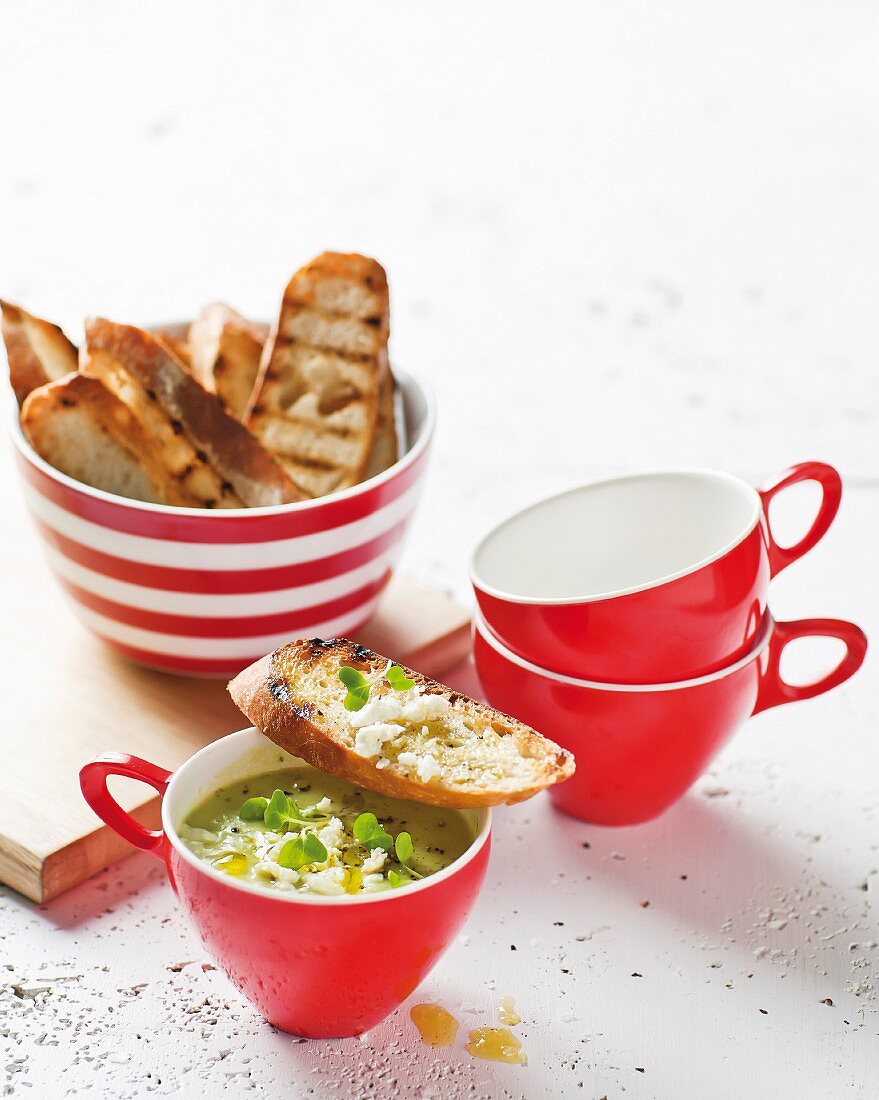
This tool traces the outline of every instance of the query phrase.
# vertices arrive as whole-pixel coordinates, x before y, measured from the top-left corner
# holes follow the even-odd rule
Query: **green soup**
[[[473,841],[473,831],[464,816],[456,810],[397,800],[362,789],[306,765],[267,773],[221,788],[201,803],[188,815],[178,834],[192,853],[226,875],[273,890],[332,896],[365,894],[403,887],[442,870],[463,854]]]

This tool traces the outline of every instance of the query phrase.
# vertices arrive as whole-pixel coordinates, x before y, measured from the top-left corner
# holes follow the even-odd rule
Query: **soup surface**
[[[405,886],[438,872],[459,857],[472,844],[473,834],[463,815],[455,810],[393,799],[358,787],[306,765],[265,773],[217,790],[190,813],[178,833],[185,844],[198,857],[225,874],[274,890],[335,896],[373,893]]]

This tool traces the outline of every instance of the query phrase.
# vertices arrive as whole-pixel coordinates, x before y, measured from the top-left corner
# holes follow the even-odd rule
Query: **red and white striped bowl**
[[[403,539],[421,492],[435,421],[435,405],[428,389],[409,375],[396,371],[403,414],[405,453],[390,469],[359,485],[321,499],[273,507],[207,511],[148,504],[103,492],[69,478],[39,458],[24,436],[14,409],[12,431],[29,510],[44,541],[49,564],[82,622],[114,650],[143,665],[188,675],[229,676],[293,637],[354,634],[371,616],[401,552]]]

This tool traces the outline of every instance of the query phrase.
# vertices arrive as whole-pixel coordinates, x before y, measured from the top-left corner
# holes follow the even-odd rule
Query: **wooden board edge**
[[[39,903],[43,901],[43,877],[39,857],[13,841],[5,840],[0,852],[0,883],[16,891],[33,901]]]
[[[39,898],[23,890],[18,891],[42,903],[49,901],[69,889],[94,876],[137,850],[106,825],[101,825],[92,832],[88,833],[48,856],[43,863],[39,886]],[[147,801],[128,811],[135,820],[151,829],[159,829],[161,822],[161,798],[152,795]]]

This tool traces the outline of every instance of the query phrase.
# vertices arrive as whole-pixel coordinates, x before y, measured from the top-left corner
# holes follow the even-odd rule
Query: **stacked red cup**
[[[776,623],[767,607],[769,580],[814,547],[827,531],[839,508],[842,486],[838,471],[822,462],[796,464],[760,491],[732,475],[702,469],[652,472],[595,482],[547,499],[507,519],[482,539],[471,560],[471,576],[477,599],[474,654],[483,689],[490,703],[526,722],[576,754],[576,777],[552,790],[557,807],[581,819],[603,824],[633,824],[655,817],[682,796],[746,718],[768,708],[821,694],[850,678],[863,663],[867,642],[855,624],[827,618]],[[782,547],[773,536],[768,513],[770,501],[787,487],[803,481],[817,481],[822,493],[819,509],[806,534],[794,546]],[[791,640],[808,636],[829,636],[842,640],[846,650],[838,665],[818,680],[801,686],[785,683],[780,672],[780,655]]]

